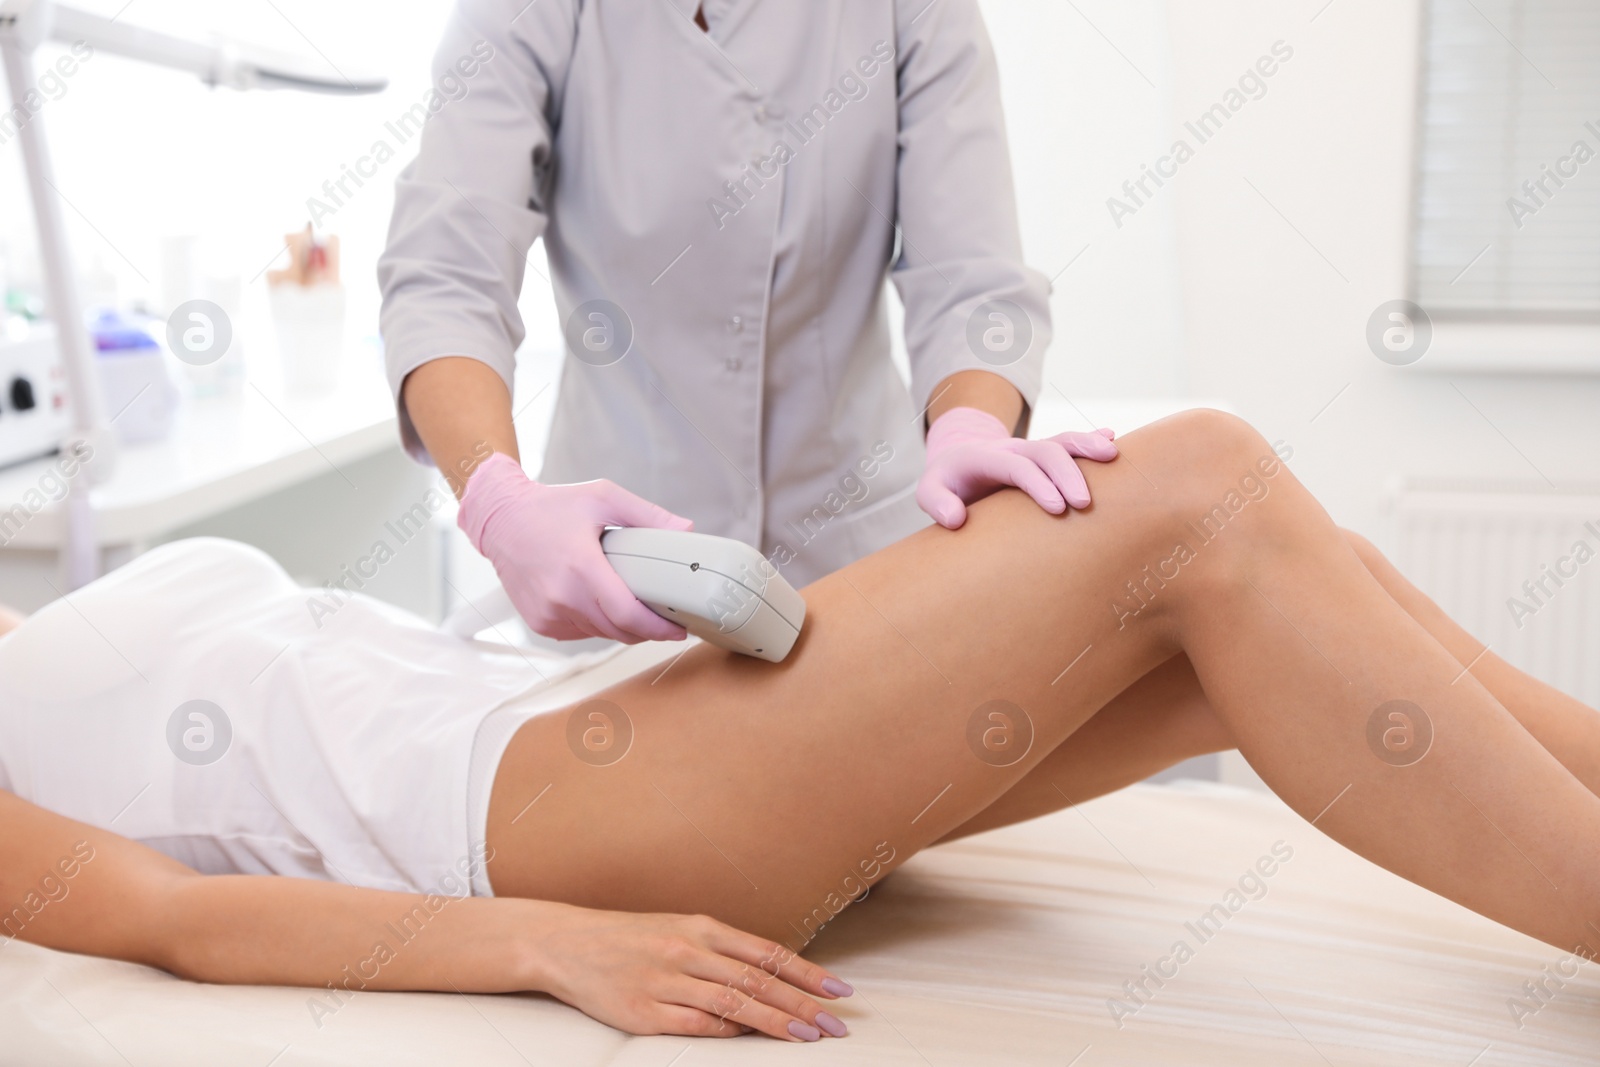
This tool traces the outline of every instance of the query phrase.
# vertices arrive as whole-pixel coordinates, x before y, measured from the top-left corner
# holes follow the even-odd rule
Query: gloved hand
[[[1118,456],[1111,429],[1102,429],[1094,433],[1068,432],[1039,440],[1016,439],[998,418],[975,408],[957,407],[944,412],[930,427],[926,440],[927,462],[915,496],[920,507],[940,524],[952,530],[960,527],[966,520],[966,506],[1004,486],[1020,487],[1047,511],[1059,515],[1069,506],[1083,509],[1091,502],[1087,484],[1073,457],[1105,462]]]
[[[599,636],[631,644],[646,640],[683,640],[687,631],[653,612],[636,598],[605,558],[599,541],[605,525],[690,530],[693,524],[605,480],[565,485],[546,485],[529,479],[515,460],[496,452],[472,473],[462,494],[458,525],[481,554],[491,561],[512,603],[533,631],[560,640]]]

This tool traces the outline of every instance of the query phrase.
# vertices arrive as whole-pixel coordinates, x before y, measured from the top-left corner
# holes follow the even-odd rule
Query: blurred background
[[[1000,62],[1027,261],[1054,278],[1055,339],[1048,360],[1046,398],[1097,422],[1149,401],[1221,403],[1258,426],[1339,522],[1372,537],[1489,646],[1591,703],[1600,702],[1600,579],[1576,543],[1600,552],[1600,158],[1600,9],[1586,0],[987,0],[982,4]],[[384,242],[394,177],[415,151],[391,126],[429,91],[429,60],[449,5],[445,0],[78,0],[88,10],[197,38],[213,32],[388,75],[384,93],[352,98],[210,90],[193,79],[99,54],[52,87],[44,110],[83,291],[90,304],[166,316],[174,293],[203,289],[233,311],[243,362],[235,379],[179,378],[178,425],[214,422],[180,458],[203,469],[244,426],[257,426],[275,462],[306,441],[324,453],[225,490],[177,485],[176,523],[127,523],[120,552],[196,532],[226,533],[267,544],[306,582],[329,582],[417,501],[435,482],[398,454],[379,381],[374,264]],[[317,210],[321,229],[338,236],[344,307],[338,401],[297,398],[279,354],[268,273],[289,263],[284,240]],[[486,573],[452,529],[450,504],[429,512],[431,533],[372,578],[370,590],[436,617]],[[528,466],[536,466],[562,342],[538,247],[521,305],[529,330],[517,387]],[[39,259],[16,140],[0,125],[0,271],[17,317],[42,293]],[[0,597],[31,607],[52,594],[28,576],[48,555],[43,523],[0,553]],[[395,151],[336,201],[326,191],[382,141]],[[231,392],[242,407],[207,416],[208,394]],[[0,477],[0,506],[33,482]],[[339,420],[367,403],[355,432]],[[129,491],[129,514],[155,498]],[[306,544],[312,515],[328,529]],[[40,69],[67,50],[46,45]]]

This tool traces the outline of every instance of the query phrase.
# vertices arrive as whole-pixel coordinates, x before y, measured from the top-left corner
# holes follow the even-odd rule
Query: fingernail
[[[787,1028],[789,1033],[796,1038],[809,1042],[819,1041],[822,1033],[817,1029],[798,1020],[794,1020],[789,1023]]]
[[[834,1038],[845,1037],[849,1032],[847,1026],[836,1017],[825,1011],[817,1013],[816,1020],[817,1026]]]
[[[830,995],[838,997],[848,997],[854,994],[853,987],[842,980],[831,976],[824,979],[821,983],[822,990]]]

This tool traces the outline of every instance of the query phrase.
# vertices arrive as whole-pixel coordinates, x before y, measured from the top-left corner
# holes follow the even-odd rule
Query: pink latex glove
[[[1092,433],[1067,432],[1039,440],[1016,439],[996,416],[974,408],[956,406],[943,414],[931,425],[926,439],[927,463],[915,495],[920,508],[949,530],[959,528],[966,520],[967,505],[1007,485],[1022,489],[1049,513],[1062,514],[1068,506],[1084,509],[1090,502],[1088,486],[1073,457],[1105,462],[1119,455],[1109,428]]]
[[[693,524],[605,480],[566,485],[546,485],[529,479],[516,460],[496,452],[472,473],[462,494],[458,525],[481,554],[491,561],[513,605],[534,632],[559,640],[599,636],[631,644],[646,640],[683,640],[687,631],[653,612],[635,597],[606,559],[599,543],[604,526],[632,526],[689,531]]]

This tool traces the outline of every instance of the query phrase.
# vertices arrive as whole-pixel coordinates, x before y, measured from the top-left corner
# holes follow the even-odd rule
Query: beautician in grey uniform
[[[434,63],[438,96],[416,159],[400,176],[388,247],[380,263],[386,357],[407,450],[464,479],[459,520],[533,630],[554,638],[673,639],[684,632],[643,607],[606,563],[597,539],[606,524],[698,529],[755,544],[798,586],[936,521],[958,528],[968,503],[1004,485],[1018,485],[1052,513],[1089,503],[1074,456],[1105,461],[1116,454],[1108,432],[1020,440],[1049,338],[1048,280],[1023,265],[994,57],[975,0],[651,0],[459,0]],[[537,482],[519,467],[511,391],[515,352],[525,333],[516,308],[528,250],[542,234],[568,348],[547,455]],[[890,359],[885,276],[901,293],[911,373],[910,395]]]

